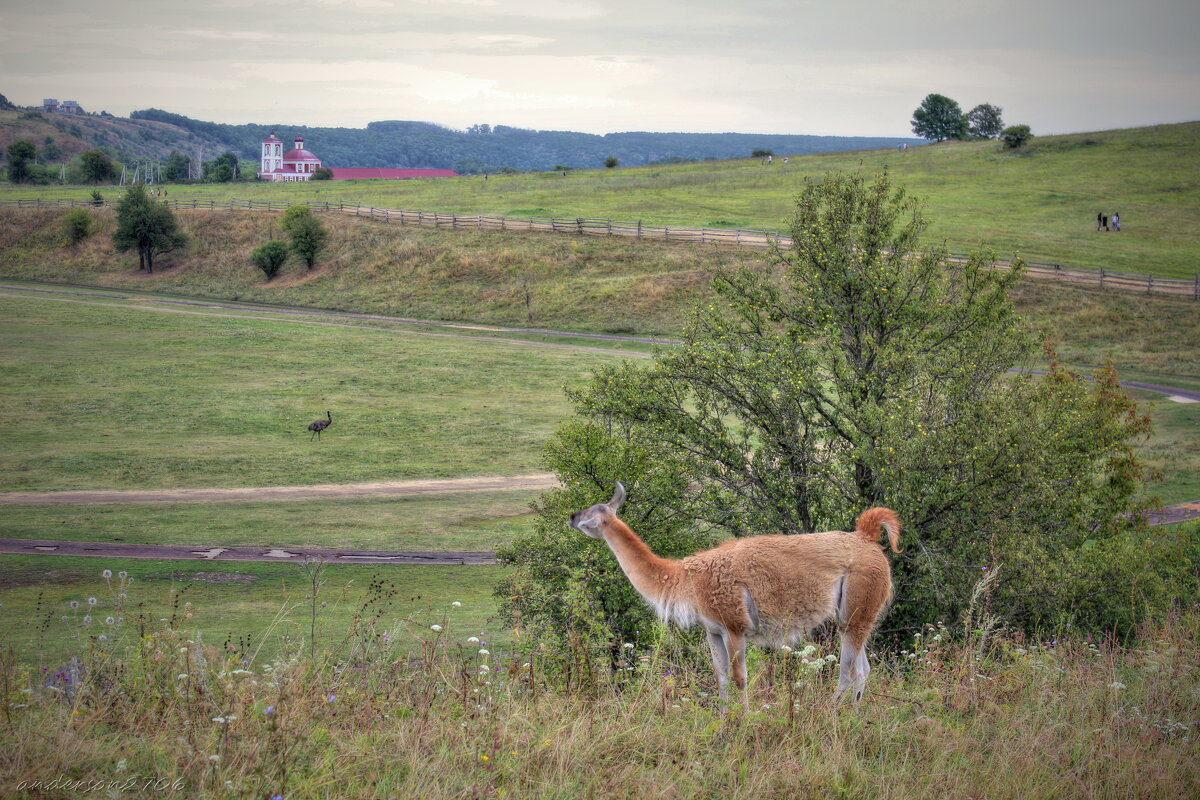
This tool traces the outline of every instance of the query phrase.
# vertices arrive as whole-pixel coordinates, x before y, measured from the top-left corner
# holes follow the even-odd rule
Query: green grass
[[[0,509],[0,538],[69,538],[75,541],[227,546],[269,546],[390,550],[492,550],[527,532],[533,519],[530,505],[537,492],[509,491],[334,500],[173,504],[113,504],[70,506],[7,506]]]
[[[925,198],[931,239],[947,241],[953,250],[965,251],[987,243],[1004,258],[1017,254],[1034,261],[1187,279],[1195,278],[1200,242],[1193,214],[1200,200],[1200,122],[1144,128],[1040,137],[1021,151],[1004,151],[996,142],[952,142],[900,152],[883,150],[801,156],[769,167],[751,159],[692,164],[551,173],[413,181],[324,182],[301,184],[242,184],[170,187],[171,196],[223,199],[233,197],[286,201],[348,199],[379,207],[467,214],[608,218],[682,227],[736,227],[778,230],[786,228],[794,196],[805,182],[834,169],[874,173],[886,169],[913,194]],[[88,197],[92,187],[4,187],[0,197]],[[1096,214],[1116,211],[1123,217],[1123,232],[1106,234],[1095,232]]]
[[[308,647],[312,617],[311,582],[302,565],[249,562],[196,562],[0,555],[0,639],[27,664],[58,665],[79,651],[79,643],[108,630],[113,641],[135,629],[139,616],[152,624],[165,617],[189,637],[218,647],[229,636],[249,638],[267,660],[276,657],[301,641]],[[488,620],[495,613],[494,584],[508,572],[505,566],[393,565],[374,567],[326,564],[317,597],[318,649],[333,650],[344,636],[356,611],[372,596],[370,585],[377,576],[396,589],[388,607],[387,625],[396,641],[414,645],[412,633],[427,634],[429,625],[453,623],[456,634],[492,636],[497,643],[510,639],[503,629],[496,630]],[[125,571],[132,580],[123,606],[118,605],[119,573]],[[108,618],[124,617],[124,633],[105,623]],[[107,568],[113,575],[108,581],[101,576]]]
[[[7,421],[6,445],[0,456],[0,488],[11,490],[90,488],[281,485],[477,475],[513,475],[540,471],[540,448],[568,407],[560,387],[580,383],[609,356],[461,338],[433,338],[380,330],[314,326],[287,321],[217,317],[28,298],[0,298],[0,413]],[[335,423],[319,442],[310,441],[306,426],[329,408]]]

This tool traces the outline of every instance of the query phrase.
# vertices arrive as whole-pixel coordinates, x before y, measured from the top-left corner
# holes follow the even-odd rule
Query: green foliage
[[[79,164],[81,171],[81,180],[85,183],[101,183],[110,182],[120,174],[116,165],[101,149],[94,149],[82,154],[79,158]]]
[[[1015,125],[1005,128],[1001,134],[1001,138],[1007,149],[1016,149],[1025,145],[1033,136],[1029,125]]]
[[[177,182],[185,180],[189,178],[190,159],[185,155],[176,151],[172,151],[166,160],[163,169],[163,175],[165,179],[170,182]]]
[[[239,176],[239,163],[236,153],[228,151],[213,160],[203,164],[204,180],[208,182],[220,183],[235,181]]]
[[[912,130],[918,136],[938,142],[950,139],[961,139],[966,137],[968,126],[967,119],[957,102],[943,95],[930,93],[913,113]]]
[[[620,163],[620,159],[615,156],[609,156],[604,159],[604,166],[609,169],[617,167]]]
[[[90,197],[91,197],[91,205],[98,207],[104,205],[104,200],[102,194],[97,190],[92,190]]]
[[[626,578],[603,542],[585,537],[567,527],[566,520],[572,512],[610,498],[617,480],[630,481],[632,499],[623,516],[657,554],[679,558],[715,543],[711,534],[693,526],[671,507],[680,504],[688,486],[684,460],[650,439],[633,439],[631,427],[579,418],[564,423],[546,446],[545,463],[557,475],[563,487],[544,494],[536,504],[535,531],[498,550],[499,560],[520,568],[496,588],[502,618],[527,630],[532,641],[566,647],[569,652],[582,641],[598,647],[615,659],[623,642],[647,642],[655,625],[653,615]]]
[[[50,136],[45,136],[42,150],[38,157],[39,161],[44,164],[56,162],[62,159],[62,152],[61,148],[55,140]]]
[[[764,158],[774,155],[774,151],[767,149],[754,149],[751,153],[751,158]]]
[[[287,245],[279,240],[271,240],[254,250],[251,254],[251,259],[254,264],[263,271],[268,281],[273,279],[277,275],[288,258],[289,252]]]
[[[155,202],[141,185],[129,185],[117,206],[117,228],[113,235],[114,248],[119,252],[138,251],[140,267],[152,273],[154,257],[182,247],[187,243],[187,237],[178,227],[174,214],[165,204]]]
[[[64,230],[68,243],[72,245],[78,244],[90,234],[92,229],[92,215],[84,208],[73,208],[65,216],[63,222]]]
[[[973,107],[966,115],[969,137],[976,139],[993,139],[999,137],[1003,128],[1002,113],[1002,108],[986,103]]]
[[[307,205],[292,205],[285,212],[281,221],[281,227],[291,238],[290,249],[300,258],[304,260],[308,269],[312,268],[319,253],[326,246],[329,234],[325,227]]]
[[[13,183],[25,183],[31,180],[31,171],[36,155],[36,146],[31,142],[24,140],[18,140],[9,145],[6,151],[8,166],[7,170],[8,180]]]
[[[17,110],[17,107],[13,104],[2,94],[0,94],[0,110]]]
[[[318,181],[331,180],[333,179],[333,174],[330,168],[322,166],[317,168],[312,174],[310,180]]]
[[[696,309],[679,350],[663,352],[650,367],[631,364],[599,371],[589,387],[572,395],[579,418],[563,428],[550,448],[548,463],[566,487],[539,507],[539,536],[514,546],[509,557],[521,564],[565,563],[564,548],[588,553],[589,542],[559,543],[550,537],[569,512],[595,503],[618,477],[631,487],[631,525],[658,534],[660,517],[676,541],[687,542],[688,532],[716,530],[735,536],[848,528],[863,509],[880,504],[896,509],[905,525],[905,555],[894,559],[899,599],[888,626],[903,627],[962,614],[981,570],[1004,564],[1006,578],[991,598],[992,610],[1011,623],[1033,627],[1070,618],[1094,628],[1130,624],[1143,603],[1157,604],[1163,596],[1133,578],[1152,568],[1147,551],[1131,546],[1146,537],[1132,500],[1143,471],[1130,446],[1148,427],[1107,370],[1096,375],[1096,387],[1053,364],[1047,378],[1008,375],[1009,368],[1030,364],[1037,345],[1007,297],[1022,270],[990,271],[991,254],[974,253],[962,265],[950,265],[945,249],[920,243],[925,224],[917,204],[882,175],[869,184],[861,177],[834,174],[800,194],[791,229],[794,249],[773,254],[775,270],[722,273],[712,283],[717,299]],[[608,626],[624,625],[607,580],[581,575],[606,607]],[[1136,588],[1128,595],[1095,596],[1097,572]],[[554,597],[559,584],[531,570],[523,579]]]

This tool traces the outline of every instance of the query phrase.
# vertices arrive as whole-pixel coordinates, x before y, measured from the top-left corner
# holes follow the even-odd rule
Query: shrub
[[[292,237],[290,248],[299,257],[304,260],[308,269],[312,268],[319,253],[325,246],[328,238],[328,232],[320,221],[307,205],[292,205],[286,211],[281,222],[281,228]]]
[[[182,247],[187,243],[187,236],[179,229],[174,215],[166,205],[154,201],[141,185],[130,185],[117,206],[117,228],[113,235],[114,246],[118,252],[138,250],[140,267],[152,273],[154,257]]]
[[[774,155],[773,150],[767,149],[754,149],[751,154],[751,158],[764,158]]]
[[[1029,125],[1015,125],[1005,128],[1002,132],[1000,137],[1007,149],[1016,149],[1025,145],[1033,136]]]
[[[629,478],[628,521],[661,556],[697,549],[710,537],[845,529],[868,506],[889,505],[905,523],[904,555],[893,559],[898,598],[887,627],[903,628],[964,614],[981,572],[1004,566],[1004,579],[988,597],[988,609],[1009,624],[1032,628],[1071,621],[1091,628],[1128,631],[1146,609],[1162,607],[1164,574],[1155,567],[1167,547],[1154,544],[1134,501],[1142,471],[1130,443],[1149,429],[1111,370],[1098,372],[1094,386],[1052,362],[1048,376],[1008,375],[1011,367],[1032,365],[1038,346],[1008,296],[1022,270],[993,272],[991,254],[975,253],[962,265],[952,265],[944,248],[920,243],[926,225],[917,202],[891,186],[886,174],[871,182],[857,176],[831,174],[799,196],[791,231],[794,249],[773,254],[776,269],[718,274],[712,285],[716,297],[694,310],[680,348],[660,354],[649,367],[630,362],[600,370],[588,386],[570,394],[577,412],[548,445],[547,463],[564,486],[542,497],[535,533],[501,552],[519,570],[500,593],[507,614],[528,624],[569,625],[567,593],[583,594],[614,638],[646,630],[647,612],[603,544],[565,531],[566,515],[611,496],[614,480]],[[1127,586],[1124,592],[1101,592],[1103,586]]]
[[[610,156],[605,159],[604,164],[605,168],[614,168],[618,166],[620,162],[618,158],[614,156]]]
[[[312,174],[310,180],[332,180],[333,176],[332,169],[323,166],[316,169]]]
[[[70,245],[76,245],[84,239],[91,233],[92,221],[91,215],[83,208],[73,208],[64,216],[64,232]]]
[[[288,258],[289,252],[288,247],[280,240],[271,240],[254,250],[251,254],[251,259],[254,264],[263,271],[268,281],[273,279],[277,275]]]

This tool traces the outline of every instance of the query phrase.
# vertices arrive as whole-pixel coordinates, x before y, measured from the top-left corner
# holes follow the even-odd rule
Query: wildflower
[[[86,614],[83,618],[82,622],[86,625],[91,624],[92,620],[91,616]]]
[[[481,640],[477,637],[473,636],[467,639],[468,644],[469,643],[479,643],[480,641]]]
[[[121,579],[125,579],[128,575],[129,574],[125,571],[120,571],[117,576]]]
[[[274,712],[275,708],[273,705],[268,705],[266,709],[263,711],[264,715],[269,715]]]
[[[629,650],[633,650],[635,646],[633,645],[635,644],[627,642],[623,644],[623,648]]]
[[[177,680],[185,680],[189,677],[188,674],[180,674],[177,676]]]
[[[328,699],[327,701],[328,703],[332,703],[336,700],[336,696],[335,694],[331,694]]]
[[[454,601],[450,604],[454,607],[461,607],[462,603],[459,601]]]
[[[113,625],[115,621],[113,617],[110,616],[105,618],[105,624],[109,625]]]
[[[220,760],[220,756],[217,754],[213,754],[208,757],[210,761],[217,762],[221,761]]]
[[[213,723],[223,724],[227,721],[224,717],[219,716],[219,717],[212,718]]]
[[[438,625],[439,624],[435,624],[430,626],[431,630],[435,632],[440,632],[443,630],[442,626]]]
[[[112,578],[112,573],[110,569],[106,569],[102,571],[102,576],[105,580]]]
[[[69,604],[70,608],[75,609],[79,608],[79,602],[76,600],[72,600]]]
[[[1115,681],[1109,684],[1108,683],[1109,688],[1119,689],[1118,690],[1126,688],[1126,686],[1123,682]]]
[[[478,651],[480,655],[484,655],[485,656],[490,654],[490,651],[486,649],[481,649]]]

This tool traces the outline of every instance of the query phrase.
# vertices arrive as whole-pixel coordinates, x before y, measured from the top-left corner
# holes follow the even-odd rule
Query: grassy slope
[[[1002,151],[995,142],[954,142],[897,152],[886,150],[804,156],[768,167],[753,160],[556,173],[395,182],[342,182],[282,185],[251,184],[172,188],[173,196],[272,198],[277,200],[346,198],[381,207],[506,216],[600,217],[693,227],[785,228],[793,197],[805,181],[836,169],[874,173],[886,168],[915,195],[926,198],[933,240],[947,239],[952,249],[965,251],[986,243],[1004,257],[1017,254],[1034,261],[1189,279],[1196,276],[1200,237],[1193,215],[1200,202],[1200,132],[1199,122],[1154,127],[1037,138],[1025,151]],[[87,196],[88,189],[4,187],[0,197]],[[1122,214],[1123,233],[1104,235],[1094,231],[1097,212]]]
[[[3,348],[0,413],[7,421],[6,445],[0,457],[0,487],[9,490],[160,486],[255,486],[474,475],[512,475],[539,471],[540,448],[567,407],[560,386],[584,381],[594,366],[612,356],[524,347],[471,338],[451,339],[270,320],[237,320],[166,310],[144,311],[30,298],[0,298],[0,342]],[[334,425],[320,443],[310,442],[305,427],[328,408],[334,415]]]

